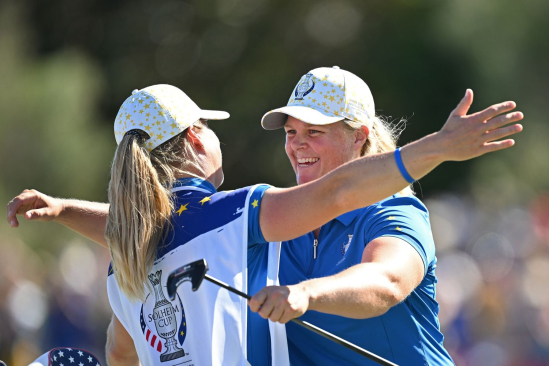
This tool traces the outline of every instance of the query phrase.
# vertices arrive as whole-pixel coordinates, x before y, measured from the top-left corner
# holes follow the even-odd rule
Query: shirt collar
[[[213,184],[206,180],[198,178],[179,178],[181,179],[177,179],[173,187],[174,188],[178,187],[187,186],[195,187],[207,190],[208,191],[213,194],[217,192],[216,188],[213,185]]]
[[[346,226],[348,226],[352,223],[359,213],[360,208],[356,210],[352,211],[341,215],[335,218],[337,220]]]

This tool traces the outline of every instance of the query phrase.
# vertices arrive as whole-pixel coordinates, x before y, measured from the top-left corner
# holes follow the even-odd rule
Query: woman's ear
[[[369,129],[368,127],[363,125],[355,131],[355,144],[361,147],[359,148],[363,148],[362,147],[366,142],[369,136]]]
[[[204,146],[201,141],[200,135],[192,127],[189,127],[187,133],[187,137],[194,147],[197,152],[203,152],[204,150]]]

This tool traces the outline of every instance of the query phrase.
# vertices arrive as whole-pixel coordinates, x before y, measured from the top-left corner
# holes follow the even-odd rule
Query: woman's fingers
[[[506,140],[491,142],[485,143],[483,146],[483,154],[491,152],[493,152],[505,149],[511,147],[516,143],[513,139],[506,139]]]
[[[473,101],[473,92],[471,89],[467,89],[465,95],[454,110],[452,111],[451,115],[461,116],[465,116],[467,113]]]
[[[30,208],[36,202],[37,198],[36,194],[30,191],[26,190],[23,193],[17,196],[8,203],[7,208],[7,222],[13,227],[18,227],[19,223],[16,216],[19,212],[20,215]]]
[[[45,217],[51,216],[50,213],[50,209],[48,208],[42,208],[40,209],[30,210],[25,213],[25,218],[28,220],[36,220]]]
[[[513,122],[516,122],[521,120],[525,117],[524,116],[522,112],[515,112],[511,113],[506,113],[508,114],[498,116],[486,122],[486,127],[487,131],[493,130]]]
[[[522,125],[518,124],[514,124],[516,125],[508,126],[489,131],[485,133],[484,138],[485,142],[491,142],[506,137],[513,135],[522,131],[523,129]]]
[[[272,311],[268,318],[272,321],[274,322],[278,322],[283,316],[285,311],[285,307],[281,306],[275,306]]]
[[[57,211],[59,208],[56,200],[49,197],[35,190],[24,190],[21,194],[17,196],[8,203],[7,208],[7,221],[12,227],[16,228],[20,225],[16,215],[24,215],[27,220],[34,220],[49,221],[55,218]]]
[[[486,121],[491,119],[503,113],[510,111],[516,107],[516,103],[512,101],[507,101],[509,102],[505,102],[493,105],[489,107],[484,110],[470,115],[469,117],[479,121]]]

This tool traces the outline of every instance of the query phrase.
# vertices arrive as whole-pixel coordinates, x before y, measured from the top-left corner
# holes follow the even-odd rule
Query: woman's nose
[[[306,144],[306,136],[298,134],[296,134],[292,140],[291,145],[291,146],[294,151],[296,150],[305,148]]]

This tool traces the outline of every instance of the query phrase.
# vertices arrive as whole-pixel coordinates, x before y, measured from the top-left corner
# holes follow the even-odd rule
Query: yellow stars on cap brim
[[[258,206],[258,200],[257,199],[255,200],[250,204],[254,207],[252,208],[257,208]]]
[[[200,201],[199,201],[201,204],[202,205],[207,202],[212,200],[211,199],[210,197],[205,197]]]
[[[188,210],[187,207],[189,203],[188,203],[184,205],[181,205],[178,211],[175,212],[178,213],[179,217],[180,216],[182,212]]]
[[[397,226],[396,229],[396,230],[401,231],[403,230],[401,228]]]
[[[394,216],[390,216],[389,218],[388,216],[388,220],[393,220],[396,218]]]

